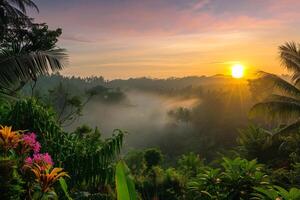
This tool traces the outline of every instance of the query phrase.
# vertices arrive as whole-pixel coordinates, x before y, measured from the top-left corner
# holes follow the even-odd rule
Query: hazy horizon
[[[246,75],[248,76],[237,80],[233,78],[229,71],[226,75],[221,73],[208,75],[204,74],[190,75],[185,75],[179,76],[181,75],[173,76],[163,76],[157,77],[149,75],[150,76],[145,75],[137,76],[132,76],[116,77],[112,77],[110,78],[105,76],[101,74],[81,75],[73,74],[69,74],[61,72],[59,74],[63,76],[63,77],[72,78],[72,77],[77,78],[82,78],[82,79],[95,77],[98,78],[102,77],[105,81],[123,80],[138,79],[144,79],[142,78],[157,80],[179,79],[189,78],[193,77],[198,78],[211,78],[222,77],[232,79],[233,81],[237,81],[241,82],[249,80],[252,80],[257,78],[256,74],[260,72],[258,70],[251,75]],[[280,70],[283,72],[287,72],[285,73],[273,73],[279,76],[290,76],[288,72],[285,70]]]

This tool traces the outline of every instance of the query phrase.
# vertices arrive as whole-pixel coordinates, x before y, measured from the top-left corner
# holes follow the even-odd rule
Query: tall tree
[[[30,18],[26,15],[27,7],[32,8],[36,10],[37,11],[39,11],[37,5],[31,0],[1,0],[0,3],[0,25],[1,35],[4,33],[6,29],[10,24],[15,23],[18,21],[28,22]]]
[[[0,0],[0,24],[2,30],[0,34],[0,93],[8,95],[13,95],[25,85],[28,81],[36,81],[38,76],[47,74],[52,71],[60,70],[65,66],[67,57],[64,50],[56,47],[57,38],[61,35],[61,29],[49,30],[47,24],[34,24],[32,19],[29,18],[26,14],[26,8],[29,7],[39,10],[32,0]]]
[[[265,100],[253,106],[251,110],[251,115],[261,115],[271,120],[277,120],[286,125],[276,133],[281,134],[290,133],[294,131],[298,131],[300,127],[300,64],[300,44],[296,44],[295,42],[290,42],[279,47],[279,50],[281,61],[282,66],[286,68],[291,74],[290,78],[287,80],[277,75],[264,72],[260,72],[260,79],[272,84],[273,88],[273,94],[269,95]]]

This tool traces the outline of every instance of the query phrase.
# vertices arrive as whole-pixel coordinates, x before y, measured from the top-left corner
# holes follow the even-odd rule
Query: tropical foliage
[[[119,161],[116,167],[116,185],[117,195],[118,199],[131,200],[135,200],[137,199],[136,192],[133,179],[130,174],[130,172],[128,168],[124,162],[123,161]]]
[[[281,134],[286,134],[297,131],[299,128],[299,99],[300,91],[299,87],[300,73],[300,45],[293,42],[291,42],[279,47],[280,52],[280,56],[282,64],[285,68],[291,72],[291,80],[286,80],[276,75],[264,72],[260,72],[261,78],[257,81],[263,81],[268,83],[272,86],[274,93],[267,97],[264,101],[257,104],[252,108],[252,114],[260,114],[267,118],[272,120],[276,120],[284,124],[284,127],[279,129],[274,133]]]
[[[11,96],[16,94],[28,81],[36,81],[38,76],[47,74],[51,71],[56,71],[62,69],[66,63],[66,55],[63,49],[56,48],[55,43],[57,42],[57,38],[60,34],[62,30],[48,31],[48,27],[45,25],[41,25],[33,24],[32,20],[26,15],[26,8],[29,7],[39,10],[36,5],[32,0],[4,0],[0,2],[0,27],[1,31],[0,38],[0,93]]]
[[[16,199],[21,199],[21,197],[33,199],[46,199],[57,198],[57,195],[53,186],[57,183],[59,179],[69,175],[65,172],[64,173],[62,168],[53,168],[54,164],[51,157],[48,153],[42,154],[40,152],[40,143],[37,141],[34,133],[24,133],[24,131],[13,131],[11,127],[1,126],[0,130],[1,138],[1,165],[4,173],[8,171],[7,179],[1,179],[1,186],[7,184],[6,189],[10,191],[4,199],[10,199],[14,197]],[[17,182],[6,182],[9,180],[13,181]],[[9,193],[15,191],[15,194]],[[33,158],[30,157],[31,154]]]
[[[80,124],[74,125],[76,120],[83,114],[82,110],[92,97],[106,105],[126,101],[126,95],[118,87],[114,87],[117,83],[124,84],[122,80],[112,81],[108,87],[103,78],[94,77],[85,79],[77,78],[64,78],[58,74],[51,75],[60,85],[44,84],[43,92],[39,94],[35,89],[39,77],[62,69],[66,66],[67,56],[64,50],[56,46],[58,38],[62,33],[61,29],[50,30],[47,24],[36,24],[26,13],[28,8],[38,9],[32,0],[0,0],[0,94],[0,168],[0,198],[6,200],[30,199],[37,200],[67,199],[134,200],[204,200],[209,199],[222,200],[273,199],[295,200],[300,199],[300,88],[300,45],[291,42],[279,47],[282,65],[291,72],[290,78],[262,72],[257,80],[250,81],[249,85],[255,100],[265,99],[254,105],[250,113],[254,116],[261,115],[269,120],[268,129],[263,125],[253,125],[241,130],[237,138],[232,134],[228,136],[237,140],[238,146],[231,151],[215,152],[226,147],[223,132],[230,132],[233,128],[228,127],[221,131],[213,128],[220,112],[226,114],[224,99],[225,92],[217,93],[187,86],[181,89],[169,90],[164,94],[175,95],[180,92],[187,96],[202,97],[201,105],[191,109],[181,107],[166,113],[170,117],[177,123],[184,123],[184,128],[190,128],[191,123],[197,133],[200,123],[203,130],[212,129],[217,142],[203,139],[202,143],[197,142],[199,137],[210,138],[204,135],[197,135],[189,139],[198,146],[204,145],[208,155],[215,155],[209,159],[190,150],[176,159],[164,154],[160,148],[148,148],[129,151],[122,160],[121,150],[123,143],[125,132],[118,129],[114,130],[111,136],[104,139],[99,129]],[[139,80],[141,84],[136,84],[137,80],[128,80],[127,84],[135,84],[140,88],[151,90],[149,80],[145,78]],[[177,135],[172,133],[167,135],[171,151],[176,151],[179,144],[170,139]],[[242,116],[233,114],[219,123],[225,124],[234,123],[234,119]],[[186,140],[189,136],[184,136],[180,144],[190,145]],[[153,87],[160,93],[166,91],[159,86]],[[77,83],[65,89],[66,82]],[[65,125],[75,126],[66,130]],[[46,76],[40,80],[52,79]],[[172,125],[173,130],[179,126]],[[30,85],[30,95],[27,94]],[[27,87],[21,92],[22,87]]]
[[[79,128],[73,133],[67,133],[62,130],[56,120],[53,111],[44,107],[36,101],[32,99],[27,99],[16,102],[7,112],[9,117],[5,120],[5,122],[21,129],[33,131],[38,133],[37,138],[41,141],[42,149],[50,153],[55,161],[57,162],[67,170],[73,179],[70,180],[70,184],[73,186],[96,188],[100,185],[104,185],[113,180],[113,167],[112,163],[119,152],[122,145],[123,135],[122,131],[116,129],[114,137],[105,140],[101,140],[101,134],[97,129],[93,130],[89,128]]]
[[[288,191],[281,187],[277,186],[274,186],[266,189],[264,188],[256,188],[254,189],[258,192],[253,195],[256,196],[251,199],[259,199],[270,200],[277,199],[296,200],[300,199],[300,190],[296,188],[292,188]]]

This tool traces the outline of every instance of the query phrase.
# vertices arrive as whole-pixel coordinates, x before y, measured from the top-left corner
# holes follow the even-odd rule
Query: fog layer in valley
[[[220,75],[211,77],[194,77],[161,79],[139,78],[135,79],[106,81],[101,77],[93,77],[85,79],[73,77],[69,78],[56,74],[39,80],[36,90],[39,97],[52,97],[51,102],[60,113],[62,103],[65,98],[62,94],[66,94],[68,98],[78,97],[84,102],[89,99],[88,94],[91,92],[95,94],[82,110],[82,115],[70,126],[63,127],[68,131],[73,132],[78,126],[87,125],[92,128],[98,127],[104,137],[108,137],[113,134],[113,130],[118,129],[126,131],[126,135],[124,139],[124,151],[134,148],[159,147],[167,156],[174,157],[187,152],[195,152],[210,158],[218,152],[235,145],[238,129],[243,128],[249,124],[248,117],[248,111],[254,101],[248,88],[246,82],[236,81],[229,77]],[[57,91],[51,93],[47,91]]]
[[[79,121],[84,124],[90,125],[92,127],[99,127],[104,136],[110,136],[115,128],[127,131],[127,136],[125,142],[125,146],[128,148],[137,147],[141,147],[155,144],[165,132],[167,128],[173,121],[168,114],[169,111],[180,107],[191,108],[200,102],[197,98],[191,98],[187,99],[171,97],[156,94],[137,91],[128,91],[126,94],[126,100],[116,104],[109,104],[96,101],[90,101],[84,109],[83,114]]]

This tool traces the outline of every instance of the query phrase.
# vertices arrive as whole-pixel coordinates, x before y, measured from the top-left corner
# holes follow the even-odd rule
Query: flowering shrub
[[[0,126],[0,146],[1,152],[0,157],[10,159],[15,163],[17,163],[17,170],[23,177],[28,187],[23,189],[26,190],[26,199],[39,199],[42,197],[47,199],[51,199],[57,196],[56,195],[53,186],[58,180],[64,177],[69,177],[67,173],[61,168],[53,168],[54,164],[51,157],[48,153],[41,153],[41,144],[37,141],[35,133],[24,133],[24,131],[13,131],[12,127],[4,126]]]
[[[51,191],[53,184],[60,178],[64,176],[65,176],[69,177],[67,173],[62,171],[64,170],[61,168],[53,168],[51,171],[45,170],[38,165],[36,164],[34,164],[31,169],[35,176],[35,180],[40,184],[41,190],[43,192],[47,192]]]
[[[34,133],[27,133],[22,136],[23,146],[25,149],[26,150],[31,151],[29,150],[33,150],[34,153],[39,153],[39,152],[41,148],[40,142],[36,141],[36,134]]]
[[[41,167],[41,169],[46,170],[51,168],[54,164],[51,157],[48,153],[40,154],[42,153],[36,153],[38,154],[34,154],[33,157],[27,157],[25,160],[25,166],[32,167],[33,165],[37,165]]]
[[[0,144],[4,152],[7,153],[7,151],[11,149],[15,149],[18,145],[21,139],[18,131],[12,131],[12,127],[2,126],[0,126]]]

